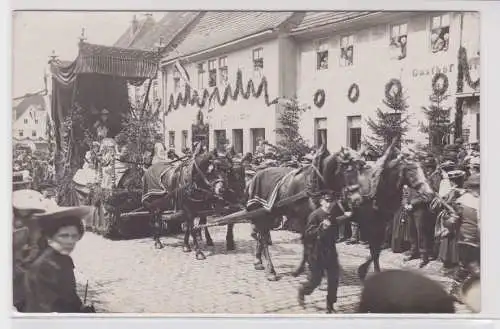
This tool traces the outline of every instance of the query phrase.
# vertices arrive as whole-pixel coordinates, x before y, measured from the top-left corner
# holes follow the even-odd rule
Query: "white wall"
[[[276,127],[276,105],[266,106],[264,98],[264,93],[258,98],[251,97],[246,100],[239,96],[236,101],[229,99],[225,106],[220,106],[216,101],[214,107],[210,112],[208,101],[202,109],[206,121],[210,126],[210,148],[214,147],[214,130],[226,129],[226,136],[232,143],[232,129],[243,129],[243,152],[251,152],[250,128],[265,128],[266,138],[271,143],[276,143],[276,137],[274,131]],[[256,90],[262,80],[254,75],[252,55],[252,50],[261,47],[263,48],[264,67],[263,74],[267,80],[269,97],[271,101],[279,95],[279,47],[278,40],[272,40],[241,49],[214,57],[207,57],[197,61],[183,64],[190,76],[192,86],[198,89],[198,79],[197,64],[201,62],[207,63],[205,76],[204,87],[208,87],[208,60],[214,58],[218,59],[223,56],[227,56],[228,76],[228,83],[235,89],[237,70],[242,70],[243,86],[245,91],[249,79],[253,80]],[[177,110],[173,110],[166,115],[165,132],[168,144],[168,131],[176,131],[176,150],[181,150],[181,130],[188,130],[188,145],[191,146],[191,126],[195,121],[199,109],[197,105],[192,106],[188,105],[183,108],[182,104]],[[164,85],[166,98],[164,102],[166,108],[168,108],[170,97],[174,90],[173,65],[167,65],[166,70],[166,76]],[[218,74],[217,86],[222,97],[225,88],[222,86]],[[180,92],[184,93],[184,83],[181,79]],[[214,88],[208,88],[210,93]],[[198,90],[199,95],[204,91]]]
[[[448,92],[450,96],[447,102],[450,106],[454,106],[454,95],[456,91],[457,69],[457,58],[460,36],[459,14],[450,13],[450,43],[448,51],[437,53],[430,52],[430,30],[431,14],[427,13],[392,22],[393,23],[408,23],[407,57],[401,60],[391,59],[389,47],[390,24],[382,24],[356,31],[351,30],[354,35],[354,65],[349,67],[340,67],[340,36],[345,33],[332,33],[328,39],[330,47],[329,54],[329,66],[327,70],[316,71],[316,51],[311,40],[300,42],[298,96],[301,101],[312,105],[312,109],[303,116],[302,132],[313,144],[314,140],[314,118],[323,117],[328,118],[328,147],[333,150],[347,144],[347,116],[361,115],[363,119],[362,135],[367,136],[370,132],[365,119],[369,116],[374,116],[377,107],[386,108],[382,103],[386,83],[393,78],[400,79],[408,97],[409,111],[412,117],[411,137],[416,136],[418,141],[426,141],[426,136],[418,132],[418,122],[426,119],[420,107],[429,105],[429,96],[431,92],[431,79],[438,69],[447,75],[449,82]],[[326,102],[320,110],[313,104],[313,96],[317,89],[325,89]],[[360,96],[356,103],[351,103],[346,96],[351,83],[359,84]],[[468,30],[463,33],[471,35],[470,39],[479,38],[478,30]]]
[[[43,109],[32,106],[26,110],[21,117],[18,118],[13,124],[13,132],[12,137],[18,139],[22,139],[39,140],[40,136],[43,140],[47,140],[47,112]],[[32,132],[36,132],[36,136],[32,136]],[[20,131],[23,131],[23,136],[20,136]]]

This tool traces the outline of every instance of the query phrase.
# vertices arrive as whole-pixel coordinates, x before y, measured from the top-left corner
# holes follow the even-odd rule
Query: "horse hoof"
[[[278,278],[276,274],[274,273],[270,274],[268,274],[266,278],[268,279],[266,280],[273,282],[278,281]]]
[[[190,247],[186,246],[183,247],[183,252],[188,253],[192,251]]]
[[[254,269],[257,270],[263,270],[265,269],[263,264],[261,263],[258,263],[254,264]]]
[[[235,244],[233,243],[229,243],[226,245],[226,249],[230,251],[235,250]]]
[[[304,271],[303,269],[298,269],[296,270],[291,273],[292,277],[297,277],[301,275]]]
[[[196,255],[196,259],[199,260],[205,260],[206,258],[206,256],[201,252],[197,252]]]

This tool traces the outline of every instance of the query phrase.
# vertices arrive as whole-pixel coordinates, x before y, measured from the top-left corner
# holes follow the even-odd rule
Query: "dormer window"
[[[407,24],[406,23],[393,25],[391,27],[390,41],[390,45],[389,45],[391,49],[394,53],[394,58],[400,60],[406,58],[407,42]]]
[[[256,73],[258,77],[262,76],[263,69],[264,65],[263,56],[263,49],[261,46],[260,48],[254,49],[253,52],[253,61],[254,73]]]
[[[228,76],[227,57],[225,56],[219,58],[219,71],[221,84],[226,85],[228,81]]]
[[[198,73],[198,89],[202,90],[205,86],[204,84],[206,72],[206,63],[204,62],[202,63],[198,63],[197,67]]]
[[[209,87],[215,87],[217,84],[217,63],[216,59],[213,59],[208,61],[209,77]]]
[[[340,41],[341,51],[340,62],[340,66],[344,67],[353,65],[354,42],[354,36],[352,35],[348,35],[350,36],[342,36]]]
[[[174,93],[178,93],[180,89],[180,73],[177,68],[174,68],[173,74],[174,86]]]
[[[323,70],[328,69],[328,54],[329,56],[328,45],[327,40],[321,40],[317,42],[316,47],[316,52],[317,64],[316,66],[317,70]]]
[[[440,15],[431,17],[431,34],[430,38],[431,44],[431,52],[435,53],[443,51],[447,51],[449,46],[450,19],[449,14],[444,14]]]
[[[24,124],[28,124],[28,120],[26,117],[24,120]]]

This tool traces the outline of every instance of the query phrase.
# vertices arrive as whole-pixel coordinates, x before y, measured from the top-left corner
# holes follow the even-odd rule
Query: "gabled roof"
[[[177,35],[189,25],[201,12],[177,12],[173,11],[171,12],[167,12],[162,19],[158,22],[145,34],[141,37],[136,38],[131,48],[146,50],[151,50],[155,49],[155,45],[162,39],[162,45],[169,45]]]
[[[204,12],[197,23],[178,46],[175,52],[170,52],[165,59],[168,60],[205,50],[261,32],[279,27],[289,19],[293,14],[293,12],[259,12],[255,11],[249,12],[243,12],[233,11],[229,12],[219,11]]]
[[[338,23],[365,16],[374,13],[373,11],[325,11],[321,12],[307,12],[304,17],[302,21],[295,27],[291,29],[291,33],[298,32],[304,32],[309,29],[318,27],[330,24]]]
[[[15,113],[15,120],[17,120],[32,106],[45,110],[45,104],[43,96],[39,95],[35,95],[24,98],[14,109],[13,109]]]
[[[137,21],[137,25],[135,33],[132,32],[132,23],[129,27],[122,35],[118,40],[113,46],[121,48],[132,48],[135,42],[140,39],[150,31],[154,27],[156,23],[153,17],[147,14],[146,17],[142,19]],[[135,20],[135,15],[134,18]]]

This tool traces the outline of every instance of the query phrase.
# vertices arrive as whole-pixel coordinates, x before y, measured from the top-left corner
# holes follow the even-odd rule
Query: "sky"
[[[13,14],[12,45],[13,82],[12,89],[14,98],[29,93],[44,89],[43,76],[48,67],[47,61],[54,50],[61,60],[73,60],[77,57],[79,37],[82,29],[85,27],[87,42],[95,44],[113,45],[129,26],[135,14],[138,19],[144,18],[145,13],[139,12],[52,12],[18,11]],[[164,15],[161,13],[153,13],[153,17],[158,21]]]

